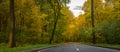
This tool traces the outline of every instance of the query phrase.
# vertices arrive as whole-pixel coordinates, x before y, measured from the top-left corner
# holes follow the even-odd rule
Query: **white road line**
[[[77,51],[80,51],[78,50],[80,49],[76,48]]]
[[[37,52],[42,52],[47,50],[49,49],[42,49],[44,50],[40,50]]]
[[[42,51],[37,51],[40,52]]]

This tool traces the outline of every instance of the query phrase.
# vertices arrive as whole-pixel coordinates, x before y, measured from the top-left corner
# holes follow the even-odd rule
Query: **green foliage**
[[[95,46],[99,46],[112,48],[117,49],[119,49],[120,47],[120,45],[116,45],[110,44],[95,44]]]
[[[105,4],[104,2],[103,4],[101,0],[94,0],[95,3],[94,4],[95,8],[94,6],[95,15],[94,13],[95,17],[95,31],[97,43],[101,43],[116,44],[120,44],[119,42],[120,38],[119,39],[120,35],[120,32],[119,34],[120,28],[119,22],[120,23],[118,16],[119,18],[120,16],[118,14],[120,13],[118,12],[120,7],[117,5],[120,5],[120,4],[118,4],[119,1],[118,0],[114,1],[112,1],[108,0],[110,1],[106,0]],[[91,26],[90,21],[91,23],[90,10],[90,2],[91,4],[90,0],[89,0],[86,2],[85,3],[83,7],[83,11],[84,9],[86,13],[85,12],[84,16],[86,19],[86,21],[84,22],[88,23],[86,27],[82,26],[84,27],[81,29],[86,29],[84,32],[82,31],[80,32],[83,33],[83,34],[83,35],[87,35],[84,37],[88,37],[84,39],[88,39],[88,40],[92,38],[86,36],[90,36],[91,33],[89,32],[92,30],[88,31]],[[88,34],[84,34],[84,33],[85,31],[86,32],[87,30]],[[87,40],[86,42],[88,42]]]
[[[81,15],[77,18],[74,18],[73,14],[72,13],[69,9],[70,8],[66,7],[66,3],[68,3],[71,1],[69,0],[61,0],[61,3],[60,0],[23,0],[15,0],[15,12],[16,21],[15,33],[16,31],[15,39],[18,47],[19,46],[23,46],[26,44],[35,44],[44,43],[48,43],[51,37],[53,29],[55,26],[56,25],[56,30],[55,28],[53,42],[56,43],[67,42],[72,41],[79,42],[77,41],[84,42],[91,42],[92,38],[91,32],[92,34],[91,21],[91,10],[90,6],[91,1],[89,0],[86,2],[85,3],[82,9],[85,11],[85,14]],[[105,4],[104,2],[103,4],[101,0],[95,0],[95,31],[97,43],[101,43],[116,44],[120,44],[120,24],[119,25],[120,21],[120,5],[119,0],[112,1],[110,0],[106,0]],[[8,43],[8,35],[10,32],[10,25],[11,25],[9,8],[10,8],[9,4],[10,4],[8,0],[0,0],[0,43],[5,44],[3,43],[7,44]],[[55,21],[56,23],[57,21],[57,24],[54,25]],[[56,21],[56,18],[58,18],[58,20]],[[7,47],[9,45],[5,46]],[[57,2],[52,2],[55,1]],[[0,46],[1,48],[1,44]]]
[[[47,1],[39,0],[15,0],[15,7],[14,5],[15,11],[16,22],[15,27],[16,25],[15,30],[15,39],[17,46],[24,46],[24,44],[33,44],[44,43],[48,43],[49,40],[51,36],[52,31],[54,26],[53,25],[55,21],[54,21],[56,17],[54,16],[54,12],[55,12],[53,8],[54,5],[55,7],[55,4],[50,2],[46,0]],[[8,35],[10,32],[10,27],[11,23],[10,19],[9,15],[10,17],[9,8],[10,8],[9,4],[10,4],[8,0],[2,0],[0,4],[0,9],[1,7],[0,12],[0,43],[8,43],[9,35]],[[71,12],[69,11],[67,7],[62,4],[64,4],[69,2],[69,0],[65,1],[65,0],[61,2],[60,6],[57,6],[56,4],[56,10],[58,10],[58,7],[61,7],[60,12],[60,14],[57,14],[60,16],[58,22],[57,27],[55,33],[55,37],[53,42],[62,42],[63,40],[63,32],[65,31],[65,27],[66,27],[68,23],[69,25],[69,20],[66,19],[70,18],[68,19],[73,18],[73,16]],[[50,5],[52,4],[53,6]]]
[[[0,52],[19,52],[27,50],[33,50],[37,48],[40,48],[38,49],[43,48],[44,48],[52,46],[54,46],[54,44],[39,44],[35,45],[29,45],[22,47],[10,48],[1,48],[0,46]]]

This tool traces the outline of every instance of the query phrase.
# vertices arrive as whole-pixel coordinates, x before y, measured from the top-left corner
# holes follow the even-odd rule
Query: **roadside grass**
[[[116,49],[120,49],[120,45],[108,44],[93,44],[96,46],[103,47]]]
[[[50,47],[56,45],[54,44],[39,44],[35,45],[30,45],[22,47],[9,48],[8,47],[6,48],[0,47],[0,52],[19,52],[27,50],[33,50],[39,48],[45,48]]]
[[[81,44],[85,44],[95,46],[99,47],[103,47],[107,48],[116,49],[120,50],[120,44],[95,44],[82,42]]]

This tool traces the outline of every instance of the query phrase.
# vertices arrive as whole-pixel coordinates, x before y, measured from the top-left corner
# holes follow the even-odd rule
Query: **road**
[[[36,51],[39,52],[120,52],[120,50],[116,50],[112,49],[104,48],[92,46],[80,44],[67,44],[69,45],[58,46],[46,49]]]

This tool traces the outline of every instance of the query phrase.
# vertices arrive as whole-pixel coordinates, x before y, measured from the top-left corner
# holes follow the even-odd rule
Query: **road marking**
[[[45,49],[37,51],[38,52],[43,52],[49,49]]]
[[[76,48],[77,51],[80,51],[78,50],[80,49]]]
[[[40,52],[39,50],[38,52]]]

